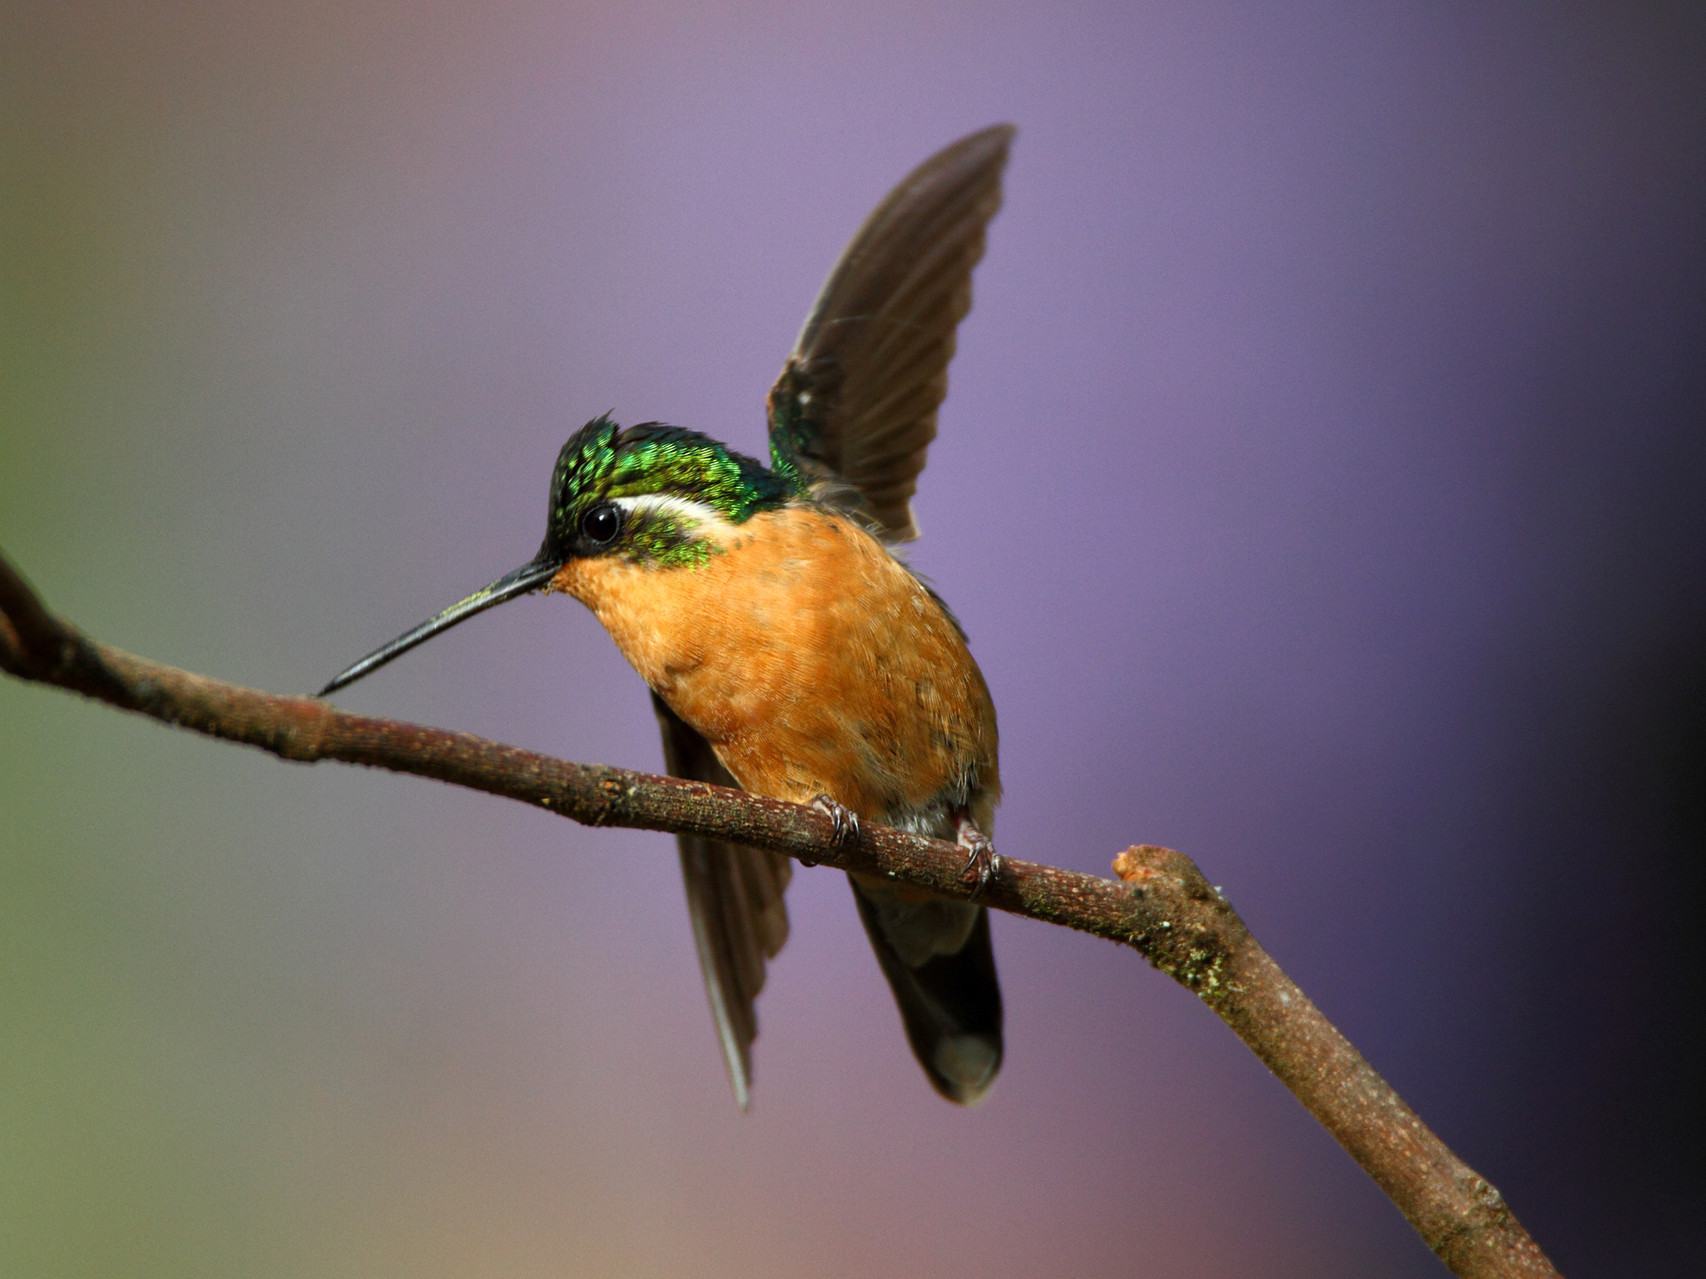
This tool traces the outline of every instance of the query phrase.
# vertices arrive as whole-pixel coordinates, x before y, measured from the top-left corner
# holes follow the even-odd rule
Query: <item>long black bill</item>
[[[466,619],[497,605],[545,585],[562,566],[562,560],[554,558],[533,560],[441,612],[359,660],[332,679],[314,696],[323,697],[361,678],[429,639]]]

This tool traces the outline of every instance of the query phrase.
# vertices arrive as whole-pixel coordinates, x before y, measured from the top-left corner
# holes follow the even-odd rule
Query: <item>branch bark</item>
[[[49,613],[21,575],[0,555],[0,669],[21,679],[64,688],[127,710],[304,763],[333,760],[422,776],[529,803],[588,825],[684,832],[767,849],[810,862],[894,878],[950,896],[966,896],[959,846],[868,824],[846,845],[837,845],[832,818],[818,810],[707,784],[610,767],[567,762],[465,734],[343,712],[321,700],[264,693],[153,662],[91,640]],[[1264,951],[1229,904],[1188,857],[1173,850],[1142,844],[1115,859],[1118,882],[1007,857],[981,901],[1010,913],[1076,929],[1126,945],[1199,997],[1231,1028],[1371,1176],[1454,1274],[1484,1279],[1558,1275],[1493,1186],[1462,1162],[1421,1120]]]

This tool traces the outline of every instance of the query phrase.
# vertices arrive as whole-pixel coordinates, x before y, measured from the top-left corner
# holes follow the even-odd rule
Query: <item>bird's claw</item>
[[[829,816],[833,826],[832,840],[837,852],[846,852],[859,840],[860,826],[858,815],[826,794],[819,794],[811,802],[811,807],[815,808]],[[802,865],[816,865],[813,861],[801,858]]]
[[[969,820],[961,820],[956,841],[968,856],[961,872],[961,880],[974,885],[968,900],[975,903],[1000,872],[1001,860],[990,839]]]

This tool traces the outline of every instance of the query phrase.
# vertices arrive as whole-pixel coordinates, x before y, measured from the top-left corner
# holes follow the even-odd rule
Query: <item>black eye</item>
[[[604,503],[593,508],[584,515],[581,522],[581,531],[588,540],[600,546],[606,545],[615,539],[622,526],[622,513],[620,508],[610,503]]]

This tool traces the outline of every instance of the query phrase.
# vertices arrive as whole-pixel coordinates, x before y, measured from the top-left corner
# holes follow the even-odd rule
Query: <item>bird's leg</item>
[[[857,814],[828,795],[819,793],[811,802],[811,806],[823,812],[831,818],[833,826],[833,842],[837,852],[845,852],[856,844],[860,834],[860,826]],[[808,866],[818,864],[802,858],[800,864]]]
[[[961,872],[961,879],[975,885],[969,899],[975,902],[999,873],[1000,858],[988,836],[962,811],[957,814],[957,844],[967,852],[967,860]]]

